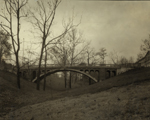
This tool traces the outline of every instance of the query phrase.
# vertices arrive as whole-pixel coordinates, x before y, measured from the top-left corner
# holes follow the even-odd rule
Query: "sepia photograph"
[[[91,0],[0,0],[0,120],[150,120],[150,0]]]

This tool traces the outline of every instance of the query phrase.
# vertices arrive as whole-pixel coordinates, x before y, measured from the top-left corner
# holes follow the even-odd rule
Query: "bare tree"
[[[46,0],[44,1],[40,0],[38,1],[37,2],[37,9],[36,7],[35,11],[29,11],[32,18],[32,20],[30,21],[35,29],[38,31],[38,35],[39,35],[42,41],[42,43],[40,55],[38,68],[37,81],[37,90],[41,89],[40,88],[39,83],[40,85],[40,80],[39,80],[41,68],[41,63],[45,47],[51,44],[53,44],[57,43],[60,39],[61,38],[73,27],[73,21],[71,18],[69,23],[68,21],[68,24],[64,24],[64,32],[63,32],[59,35],[55,37],[52,37],[52,27],[55,17],[56,13],[56,9],[57,9],[61,1],[62,0]],[[50,37],[51,35],[51,39]]]
[[[141,50],[143,53],[147,53],[145,52],[150,51],[150,36],[149,34],[149,39],[146,39],[142,41]]]
[[[45,46],[45,58],[44,62],[45,60],[44,69],[44,82],[43,89],[45,92],[46,84],[46,78],[47,68],[46,70],[47,66],[47,50]]]
[[[29,43],[30,41],[30,47],[29,44],[25,50],[25,52],[23,48],[23,52],[22,61],[22,66],[20,67],[27,67],[28,69],[29,71],[31,66],[31,65],[35,64],[37,61],[39,55],[38,52],[35,51],[35,49],[33,49],[33,47],[35,44],[36,43],[32,43],[30,40]]]
[[[77,31],[78,30],[74,28],[72,29],[71,30],[71,31],[67,33],[61,41],[60,44],[56,44],[55,48],[53,48],[53,52],[52,52],[55,57],[55,59],[58,63],[59,64],[63,66],[67,65],[72,66],[77,65],[75,64],[80,64],[82,61],[83,54],[85,54],[85,52],[87,49],[88,44],[83,40],[82,35],[81,33]],[[71,79],[73,74],[70,72],[69,86],[71,89]],[[66,74],[65,72],[64,74]],[[66,80],[65,81],[66,83]]]
[[[64,38],[66,37],[62,38],[60,42],[58,43],[60,44],[55,44],[55,46],[51,47],[51,48],[48,53],[50,53],[52,54],[48,56],[52,56],[51,55],[54,57],[51,57],[55,64],[59,65],[60,67],[64,67],[68,65],[69,65],[69,59],[68,61],[70,52],[69,45],[69,43],[67,39]],[[65,71],[63,72],[64,74],[65,88],[67,87],[67,72]]]
[[[134,58],[131,56],[128,61],[128,63],[134,63]]]
[[[121,55],[119,62],[119,64],[124,65],[126,65],[128,63],[128,59],[126,57],[122,56]]]
[[[69,55],[69,46],[68,41],[64,38],[63,37],[59,44],[54,44],[56,45],[50,48],[52,49],[48,50],[50,51],[48,52],[52,54],[54,63],[59,65],[60,66],[64,67],[65,66],[69,64],[68,57],[69,57],[68,53]]]
[[[68,55],[68,50],[66,46],[65,48],[64,40],[62,40],[62,43],[58,45],[57,43],[55,46],[51,47],[51,49],[49,49],[48,54],[48,56],[51,56],[51,60],[53,61],[55,65],[57,65],[61,67],[65,67],[68,63],[68,57],[67,59]],[[67,74],[65,70],[63,73],[64,74],[65,88],[67,87]]]
[[[95,49],[90,47],[90,43],[87,49],[85,55],[86,53],[85,58],[87,58],[87,65],[90,66],[88,65],[93,65],[97,64],[98,61],[97,56],[95,50]]]
[[[2,61],[2,59],[9,57],[8,56],[10,57],[11,55],[11,51],[12,47],[10,43],[9,42],[9,35],[6,35],[8,34],[3,31],[0,31],[0,65]]]
[[[80,60],[82,56],[79,55],[84,54],[87,49],[87,48],[89,44],[85,42],[83,38],[82,37],[82,33],[77,31],[77,29],[72,29],[67,35],[66,39],[68,39],[69,43],[68,42],[69,46],[69,59],[68,57],[69,61],[68,59],[70,66],[71,66],[77,63],[78,64],[80,64]]]
[[[138,61],[144,57],[144,54],[143,53],[139,53],[138,55],[137,53],[137,61]]]
[[[113,64],[117,65],[118,63],[119,65],[120,56],[118,52],[114,50],[111,52],[110,52],[109,56]]]
[[[107,55],[106,48],[102,48],[99,50],[100,51],[95,54],[97,55],[101,58],[102,62],[102,64],[105,64],[105,58]]]
[[[144,57],[144,54],[145,56],[147,52],[150,51],[150,36],[149,34],[149,39],[142,40],[142,45],[141,43],[140,50],[141,50],[140,53],[137,54],[137,61],[138,61]]]
[[[68,60],[70,64],[70,66],[72,66],[76,64],[80,64],[80,60],[82,59],[81,53],[82,55],[87,49],[88,44],[84,44],[85,42],[82,37],[82,33],[78,32],[77,29],[72,29],[69,33],[68,31],[67,38],[69,42],[69,52],[70,52],[69,56],[69,60]],[[72,75],[73,75],[71,71],[70,73],[69,86],[71,88]]]
[[[12,43],[13,48],[16,60],[17,72],[17,82],[19,90],[21,88],[20,83],[20,70],[19,59],[20,43],[20,30],[21,24],[20,22],[21,18],[26,17],[25,13],[24,15],[24,11],[23,9],[27,3],[29,1],[27,0],[4,0],[5,2],[5,8],[2,12],[2,14],[0,14],[0,17],[4,19],[5,21],[5,23],[3,23],[1,22],[0,24],[3,30],[11,37]],[[15,31],[13,27],[13,23],[16,21],[13,19],[16,19],[17,26],[17,30],[16,34],[15,34],[14,30]]]

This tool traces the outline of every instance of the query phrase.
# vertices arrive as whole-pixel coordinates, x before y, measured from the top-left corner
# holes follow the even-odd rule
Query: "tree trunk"
[[[88,60],[87,58],[88,62],[88,67],[89,65],[89,58],[90,60],[89,56],[89,52],[88,54]]]
[[[76,73],[75,82],[76,84],[77,80],[77,77],[78,73]]]
[[[50,81],[50,85],[51,91],[50,91],[52,99],[53,97],[52,89],[51,78],[48,80]],[[50,75],[48,76],[50,77]]]
[[[91,85],[91,78],[89,78],[89,85]],[[91,75],[91,72],[88,73]]]
[[[44,75],[44,82],[43,89],[45,92],[46,84],[46,70],[45,68]]]
[[[17,38],[18,48],[16,54],[16,58],[17,72],[17,80],[18,88],[20,89],[21,88],[20,83],[20,72],[19,59],[20,43],[20,35],[19,37],[20,33],[20,13],[19,4],[19,0],[17,3],[18,8],[17,13]]]
[[[0,65],[2,62],[2,45],[1,44],[3,43],[0,43],[1,46],[0,49],[1,47],[0,52]]]
[[[72,75],[70,70],[70,77],[69,84],[69,88],[71,88],[71,83],[72,78],[71,74]]]
[[[42,44],[41,52],[40,56],[38,69],[37,76],[37,90],[40,90],[40,75],[41,71],[40,73],[41,69],[41,64],[43,53],[43,48],[44,50],[43,46],[45,45]]]
[[[17,83],[19,90],[21,88],[20,83],[20,69],[18,57],[18,53],[16,53],[16,60],[17,72]]]
[[[45,46],[45,65],[44,78],[44,84],[43,89],[45,92],[46,82],[46,75],[47,71],[46,66],[47,62],[46,64],[47,60],[47,51]]]
[[[67,75],[65,70],[64,73],[64,78],[65,84],[65,88],[67,88]]]

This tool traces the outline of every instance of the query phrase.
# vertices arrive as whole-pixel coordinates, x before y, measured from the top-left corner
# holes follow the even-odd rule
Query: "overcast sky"
[[[85,0],[81,1],[69,0],[68,1],[62,2],[62,3],[59,8],[58,14],[62,14],[66,12],[69,12],[72,7],[74,7],[76,14],[77,12],[79,17],[82,13],[82,21],[80,25],[80,29],[83,31],[84,35],[88,40],[92,40],[92,46],[98,49],[101,47],[105,47],[110,53],[113,49],[119,52],[123,55],[128,57],[132,56],[136,57],[140,50],[140,46],[143,40],[148,38],[150,33],[150,2],[148,1],[141,2],[139,1],[89,1]]]
[[[62,19],[63,18],[71,15],[74,8],[74,12],[76,15],[76,21],[77,21],[82,17],[81,23],[78,29],[83,32],[84,38],[89,41],[90,40],[92,41],[91,46],[95,48],[97,50],[102,47],[106,48],[108,53],[109,53],[114,50],[119,52],[122,55],[128,57],[132,56],[136,58],[137,55],[140,51],[140,46],[142,42],[142,40],[147,39],[148,39],[150,32],[150,2],[148,1],[103,1],[77,0],[62,0],[62,1],[57,10],[56,16],[55,19],[55,23],[57,27],[57,29],[55,29],[55,33],[60,30],[59,27],[60,25],[61,27]],[[21,28],[23,37],[26,41],[30,38],[27,32],[27,30],[31,28],[30,27],[27,23],[24,23],[23,27]],[[33,5],[34,7],[36,0],[29,0],[29,3]]]

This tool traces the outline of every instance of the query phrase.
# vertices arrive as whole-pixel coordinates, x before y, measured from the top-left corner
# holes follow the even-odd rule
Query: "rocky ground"
[[[142,69],[138,70],[133,70],[129,72],[119,76],[109,79],[104,82],[92,85],[88,87],[84,87],[77,89],[69,90],[60,92],[48,90],[44,92],[45,91],[35,91],[35,84],[32,84],[25,81],[22,82],[22,89],[20,90],[17,89],[14,82],[3,75],[0,79],[0,102],[1,108],[0,115],[0,120],[71,120],[114,120],[150,120],[150,77],[149,75],[150,69]]]

